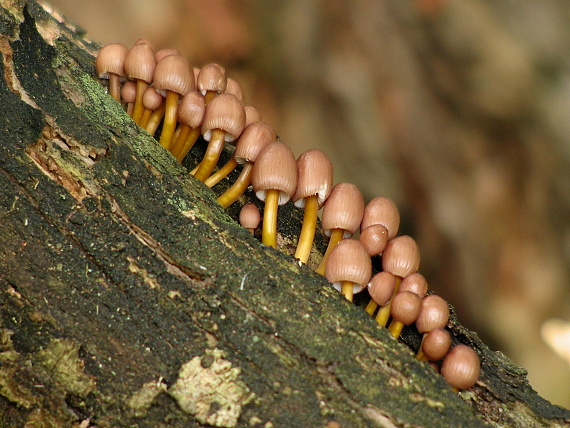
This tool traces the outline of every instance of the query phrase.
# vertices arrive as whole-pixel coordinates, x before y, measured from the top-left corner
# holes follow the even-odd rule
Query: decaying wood
[[[295,427],[358,426],[512,426],[561,425],[570,422],[570,412],[542,400],[526,382],[525,372],[499,354],[491,352],[473,333],[464,329],[453,315],[450,327],[455,341],[470,344],[482,358],[482,375],[475,388],[457,395],[428,364],[416,362],[410,349],[420,340],[411,328],[405,335],[406,344],[396,341],[358,306],[347,302],[318,275],[286,253],[299,229],[299,213],[289,204],[281,209],[282,252],[263,246],[235,223],[236,207],[225,213],[216,203],[214,193],[198,182],[147,134],[136,127],[94,77],[93,54],[95,46],[49,16],[34,1],[2,2],[0,49],[2,54],[0,164],[0,286],[2,297],[0,336],[0,426],[154,427],[231,426]]]

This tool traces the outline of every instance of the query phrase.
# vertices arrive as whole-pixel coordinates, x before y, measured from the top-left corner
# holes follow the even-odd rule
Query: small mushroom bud
[[[99,51],[96,60],[96,68],[99,78],[109,80],[109,93],[117,102],[121,103],[121,96],[120,81],[122,76],[126,76],[126,74],[124,66],[125,60],[129,50],[126,46],[120,43],[110,43],[103,46]]]
[[[388,241],[388,233],[387,229],[383,225],[375,224],[367,227],[361,231],[359,239],[363,244],[371,257],[382,253],[386,246]]]
[[[148,86],[143,95],[143,101],[144,110],[142,118],[140,122],[140,127],[147,129],[150,119],[154,111],[161,109],[164,99],[161,94],[157,93],[155,88],[152,86]],[[154,130],[153,132],[151,135],[154,135]]]
[[[427,282],[425,278],[420,272],[415,272],[410,274],[403,278],[399,287],[399,291],[409,291],[417,295],[422,299],[423,299],[427,292],[428,287]]]
[[[286,203],[295,192],[297,184],[297,167],[294,155],[288,147],[280,141],[275,141],[265,146],[259,154],[253,168],[251,181],[257,197],[265,203],[262,228],[262,243],[275,248],[277,245],[277,218],[278,206]],[[212,101],[210,105],[219,99],[224,95],[220,95]]]
[[[127,103],[127,114],[132,117],[132,113],[134,105],[136,98],[136,83],[132,81],[126,81],[121,91],[121,96],[124,102]]]
[[[338,243],[341,239],[351,237],[358,228],[362,219],[364,208],[364,202],[362,194],[354,184],[348,183],[338,183],[333,188],[323,207],[322,220],[322,227],[325,234],[330,237],[327,249],[320,264],[316,270],[316,272],[324,276],[327,259],[330,252]]]
[[[371,260],[362,244],[358,241],[353,239],[346,239],[341,242],[331,251],[326,268],[326,277],[333,285],[338,290],[351,302],[353,299],[353,294],[357,293],[366,287],[371,275]]]
[[[467,389],[473,386],[479,377],[480,373],[480,361],[478,355],[468,345],[460,344],[452,348],[445,356],[441,368],[441,374],[449,384],[453,386],[455,391],[463,389]]]
[[[438,361],[444,357],[448,351],[451,345],[451,337],[448,331],[443,328],[436,328],[424,335],[422,341],[421,345],[416,358],[421,361]]]
[[[253,237],[256,227],[257,228],[261,220],[261,216],[259,210],[255,204],[249,202],[244,205],[241,210],[239,215],[239,219],[240,225],[249,231]]]
[[[392,300],[391,309],[392,322],[390,323],[389,330],[395,338],[398,338],[404,326],[412,324],[417,318],[421,309],[421,299],[416,294],[405,291],[403,292],[398,292]]]
[[[260,114],[258,110],[253,106],[244,106],[244,109],[246,117],[245,127],[253,123],[262,121],[261,115]]]
[[[224,93],[234,95],[238,101],[239,101],[242,106],[244,105],[244,96],[243,91],[240,84],[235,80],[233,78],[227,77],[226,88]]]
[[[299,175],[298,180],[297,190],[293,198],[294,203],[297,207],[304,208],[304,216],[300,234],[295,255],[301,262],[307,263],[312,247],[317,224],[318,212],[328,197],[331,191],[333,179],[333,165],[329,158],[321,150],[311,149],[301,154],[297,160],[298,172]]]
[[[387,304],[392,297],[396,287],[397,279],[393,274],[385,271],[382,271],[375,274],[370,281],[368,285],[368,291],[371,297],[371,303],[367,304],[366,311],[371,315],[373,314],[377,306],[382,306]]]

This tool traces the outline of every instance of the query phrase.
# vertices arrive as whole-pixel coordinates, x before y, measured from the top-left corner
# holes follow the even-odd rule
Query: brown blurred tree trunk
[[[482,375],[476,387],[457,396],[427,364],[416,362],[408,347],[394,340],[359,308],[332,291],[324,279],[289,256],[260,245],[216,204],[214,194],[191,178],[155,141],[136,127],[93,77],[93,46],[46,13],[33,1],[3,4],[0,20],[0,51],[2,55],[0,165],[0,288],[2,295],[0,335],[0,426],[116,427],[121,426],[207,426],[322,427],[335,420],[343,427],[372,426],[483,426],[485,422],[500,426],[556,425],[570,422],[570,413],[543,400],[527,384],[524,372],[499,354],[495,354],[453,318],[450,325],[455,341],[470,344],[482,358]],[[298,232],[298,213],[288,204],[282,225],[284,250]],[[417,346],[418,336],[408,330],[407,345]]]

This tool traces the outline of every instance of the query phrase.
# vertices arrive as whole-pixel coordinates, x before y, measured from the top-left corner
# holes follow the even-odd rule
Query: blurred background
[[[529,372],[530,382],[543,397],[570,409],[570,3],[566,0],[397,0],[291,0],[286,2],[266,0],[51,0],[50,5],[87,31],[88,37],[101,43],[121,42],[130,47],[138,37],[148,38],[159,48],[176,48],[197,66],[218,61],[244,88],[247,103],[255,106],[297,156],[311,147],[323,150],[333,159],[336,182],[347,181],[357,184],[367,200],[379,195],[394,198],[404,218],[401,233],[416,237],[422,254],[421,270],[432,288],[453,303],[463,324],[476,331],[492,349],[501,351]]]

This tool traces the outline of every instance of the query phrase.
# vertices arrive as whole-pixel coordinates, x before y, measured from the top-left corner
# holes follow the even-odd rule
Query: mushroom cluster
[[[325,276],[347,300],[352,301],[355,294],[367,289],[371,299],[365,310],[382,326],[386,326],[394,338],[398,338],[405,327],[415,329],[422,339],[417,355],[418,360],[430,362],[455,389],[467,389],[476,383],[480,372],[480,359],[472,348],[463,344],[452,345],[450,333],[446,328],[449,318],[449,305],[443,298],[428,292],[427,282],[419,272],[420,252],[414,239],[406,235],[397,236],[401,216],[394,202],[384,197],[376,197],[366,204],[359,189],[351,183],[339,183],[333,186],[333,169],[331,161],[323,152],[313,149],[306,151],[296,159],[290,149],[280,140],[254,107],[244,105],[243,92],[236,81],[226,76],[225,69],[218,64],[208,64],[200,69],[193,67],[188,60],[172,49],[155,50],[153,44],[140,38],[130,49],[117,42],[101,47],[96,60],[96,69],[100,78],[109,80],[109,95],[121,103],[134,121],[153,136],[161,128],[158,142],[181,163],[200,137],[207,142],[206,153],[190,174],[210,187],[226,179],[231,171],[243,164],[239,177],[217,200],[225,208],[236,202],[251,184],[257,198],[264,202],[263,214],[253,203],[244,203],[239,222],[253,234],[261,221],[261,238],[263,244],[278,248],[278,207],[291,200],[305,213],[294,257],[306,264],[312,258],[318,273]],[[324,234],[330,238],[327,249],[318,265],[319,252],[312,251],[319,212],[322,208],[321,223]],[[235,150],[230,160],[222,167],[217,165],[226,143],[235,143]],[[374,272],[372,260],[381,258],[381,270]]]

